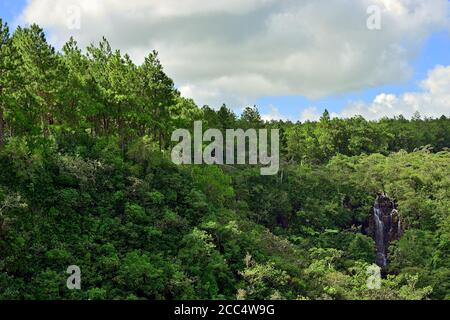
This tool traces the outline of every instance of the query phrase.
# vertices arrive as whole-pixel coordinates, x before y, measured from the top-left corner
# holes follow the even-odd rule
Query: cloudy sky
[[[183,95],[194,98],[198,105],[208,104],[217,107],[224,103],[238,111],[244,106],[257,104],[265,119],[315,120],[327,107],[335,116],[349,116],[360,114],[371,119],[402,114],[408,117],[417,111],[426,116],[450,115],[450,2],[445,0],[129,0],[0,0],[0,16],[14,26],[36,22],[46,30],[50,42],[58,49],[72,34],[83,47],[106,36],[113,46],[129,53],[138,64],[153,48],[158,51],[168,74],[173,78]],[[380,29],[368,29],[367,20],[374,21],[367,8],[376,8],[380,14]]]

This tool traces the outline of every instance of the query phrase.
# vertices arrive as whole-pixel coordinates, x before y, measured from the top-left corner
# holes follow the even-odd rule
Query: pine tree
[[[28,129],[38,129],[45,134],[49,134],[49,127],[57,121],[57,117],[61,114],[63,107],[58,99],[62,86],[62,78],[65,72],[62,69],[59,56],[55,54],[55,49],[47,43],[43,30],[38,26],[34,24],[28,28],[24,28],[18,27],[12,38],[14,48],[20,56],[21,62],[16,71],[23,81],[22,94],[26,101],[22,102],[24,108],[23,113],[27,122]]]
[[[11,59],[10,55],[11,51],[11,42],[8,25],[3,23],[2,19],[0,17],[0,149],[4,143],[5,113],[7,92],[7,88],[10,84],[10,65]]]

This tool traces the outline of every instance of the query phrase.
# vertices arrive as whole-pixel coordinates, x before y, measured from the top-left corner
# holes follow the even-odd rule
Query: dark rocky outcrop
[[[388,249],[389,245],[392,241],[399,240],[403,233],[404,228],[403,223],[395,204],[385,193],[379,193],[371,210],[371,214],[369,220],[368,231],[367,233],[373,237],[375,241],[377,251],[376,262],[381,268],[385,268],[388,263]]]

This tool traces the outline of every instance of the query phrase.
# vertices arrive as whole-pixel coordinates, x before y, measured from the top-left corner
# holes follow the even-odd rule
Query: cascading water
[[[395,205],[384,192],[378,195],[373,206],[372,219],[372,233],[375,240],[377,253],[376,258],[376,263],[382,268],[386,268],[388,261],[388,246],[391,241],[397,240],[401,237],[403,228],[402,223],[397,210],[395,209]]]
[[[383,213],[380,207],[379,198],[377,197],[374,205],[373,212],[374,210],[375,232],[374,231],[376,247],[377,248],[376,263],[381,267],[386,267],[387,261],[387,257],[385,239],[384,232]]]

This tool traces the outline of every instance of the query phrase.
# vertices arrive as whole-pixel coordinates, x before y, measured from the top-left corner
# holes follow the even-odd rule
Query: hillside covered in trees
[[[438,119],[422,119],[418,113],[413,119],[398,118],[367,121],[360,116],[347,119],[331,118],[326,111],[318,122],[263,122],[256,107],[246,108],[239,117],[224,105],[218,110],[208,106],[198,107],[195,102],[180,95],[171,79],[164,71],[156,52],[151,52],[142,64],[136,65],[129,56],[111,48],[106,38],[82,51],[71,38],[59,53],[47,43],[43,30],[36,25],[17,29],[11,35],[6,24],[0,20],[0,299],[450,299],[450,293],[450,151],[450,119],[444,115]],[[275,128],[280,130],[281,168],[276,176],[261,176],[258,166],[174,165],[170,159],[171,133],[178,128],[191,129],[196,120],[203,120],[204,129]],[[367,268],[375,263],[376,245],[367,228],[375,198],[379,192],[386,192],[394,201],[404,225],[403,237],[390,243],[388,260],[379,289],[369,289]],[[68,290],[66,268],[71,265],[80,266],[82,276],[81,290]]]

